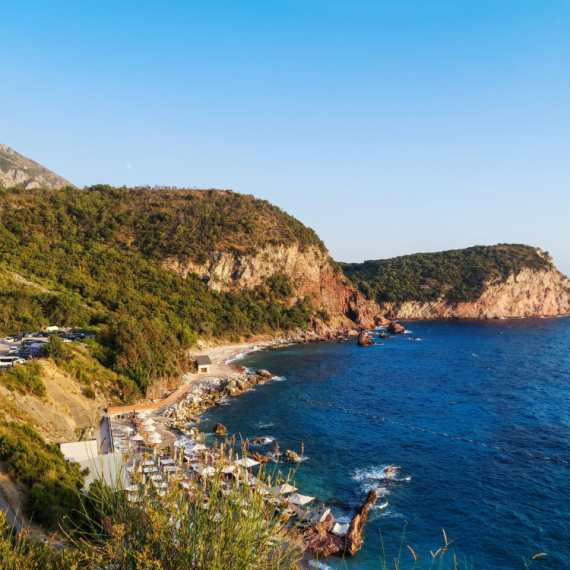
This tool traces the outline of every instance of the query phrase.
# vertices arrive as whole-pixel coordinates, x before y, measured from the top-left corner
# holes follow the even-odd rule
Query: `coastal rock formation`
[[[389,323],[387,330],[389,333],[396,334],[401,334],[405,332],[405,327],[399,324],[394,321],[393,321]]]
[[[509,318],[565,315],[570,313],[570,280],[555,268],[545,271],[536,271],[524,268],[516,277],[512,275],[503,283],[491,284],[476,302],[450,303],[445,301],[423,302],[406,302],[398,305],[390,304],[380,305],[379,310],[384,313],[392,311],[400,319],[431,319],[454,318],[477,319]]]
[[[304,533],[302,539],[304,548],[308,552],[320,557],[324,557],[332,555],[354,555],[362,545],[363,539],[362,532],[366,521],[369,508],[377,500],[377,492],[374,488],[368,494],[364,503],[357,511],[347,529],[334,522],[334,518],[330,512],[324,521],[313,525]]]
[[[390,338],[390,334],[389,336],[385,331],[381,331],[379,335],[380,338],[385,339]]]
[[[220,435],[222,436],[226,435],[227,429],[223,424],[219,423],[218,423],[214,426],[213,430],[216,435]]]
[[[48,189],[54,189],[66,186],[72,186],[68,181],[32,160],[18,153],[8,146],[0,143],[0,185],[9,188],[13,186],[21,186],[27,189],[43,188]]]
[[[360,346],[369,346],[374,345],[374,342],[372,341],[372,337],[364,331],[362,331],[358,336],[357,341],[357,345]]]
[[[299,456],[296,452],[291,450],[287,450],[282,456],[283,461],[293,462],[297,462],[301,461]]]
[[[335,269],[327,252],[316,246],[304,248],[296,244],[287,246],[267,244],[261,252],[251,255],[244,255],[233,252],[211,251],[203,264],[198,264],[188,259],[167,258],[164,262],[164,266],[175,271],[184,278],[193,273],[197,274],[211,289],[219,291],[237,291],[248,290],[264,283],[267,278],[277,273],[288,275],[298,298],[311,297],[314,306],[323,307],[332,315],[342,315],[363,328],[371,328],[375,327],[374,316],[369,304],[355,288],[349,285],[343,275]]]

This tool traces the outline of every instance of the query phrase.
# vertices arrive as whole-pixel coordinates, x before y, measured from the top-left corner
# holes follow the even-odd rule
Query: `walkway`
[[[112,415],[143,410],[155,409],[172,404],[189,390],[195,380],[197,375],[193,375],[188,381],[177,389],[165,399],[159,402],[146,404],[132,405],[109,408],[106,411],[108,415]],[[204,378],[205,376],[200,377]]]

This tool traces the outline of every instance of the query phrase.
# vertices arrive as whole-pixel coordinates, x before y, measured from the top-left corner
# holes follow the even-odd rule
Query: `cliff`
[[[320,247],[315,246],[303,247],[298,244],[288,245],[267,245],[254,254],[239,254],[229,251],[213,251],[208,254],[205,262],[200,264],[189,259],[169,258],[164,261],[164,267],[174,271],[184,278],[191,274],[197,274],[210,290],[221,292],[238,292],[252,290],[262,285],[272,276],[276,274],[286,275],[290,279],[296,298],[310,297],[314,306],[324,309],[331,315],[341,315],[368,329],[374,326],[373,314],[370,305],[358,291],[347,283],[341,272],[336,269],[327,252]]]
[[[8,187],[19,186],[28,189],[42,188],[47,189],[53,189],[72,185],[68,181],[32,160],[18,153],[6,145],[0,143],[0,186]]]
[[[375,312],[382,316],[403,319],[470,318],[485,318],[553,316],[570,314],[570,280],[556,269],[551,257],[540,249],[527,246],[501,244],[497,246],[471,248],[433,254],[420,254],[378,262],[367,262],[361,265],[344,266],[345,270],[358,283],[359,289],[374,298]]]

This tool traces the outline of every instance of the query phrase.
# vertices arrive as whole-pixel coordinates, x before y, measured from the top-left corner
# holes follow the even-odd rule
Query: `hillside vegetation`
[[[275,274],[251,291],[231,294],[211,292],[195,274],[184,278],[162,266],[164,258],[176,256],[202,261],[209,251],[257,252],[266,244],[296,244],[301,248],[317,247],[324,251],[324,246],[313,231],[268,202],[227,191],[132,189],[96,186],[83,190],[69,187],[59,190],[0,189],[0,333],[36,330],[43,325],[92,326],[101,331],[89,347],[99,362],[117,374],[125,392],[135,396],[145,392],[156,379],[176,379],[191,366],[184,351],[201,337],[235,339],[243,335],[280,332],[306,326],[317,310],[309,298],[296,299],[288,275]],[[21,276],[39,286],[34,287],[22,282]]]
[[[503,244],[494,246],[479,246],[458,250],[453,250],[435,253],[422,253],[403,256],[385,260],[369,261],[359,264],[341,264],[344,273],[360,290],[368,299],[381,303],[400,303],[408,301],[416,301],[425,302],[443,300],[453,303],[477,301],[491,283],[505,282],[510,275],[518,275],[522,269],[543,270],[553,269],[553,265],[548,255],[540,255],[536,248],[523,245],[511,245]]]

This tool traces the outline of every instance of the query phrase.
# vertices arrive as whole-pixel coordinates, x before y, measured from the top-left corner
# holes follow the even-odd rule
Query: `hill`
[[[0,185],[5,187],[18,186],[29,189],[39,188],[50,189],[54,189],[72,185],[68,181],[32,160],[18,153],[8,146],[4,144],[0,143]]]
[[[200,338],[236,340],[252,335],[273,335],[311,328],[316,320],[349,324],[348,318],[373,324],[363,300],[354,288],[347,286],[340,270],[331,262],[325,247],[313,231],[268,202],[229,191],[211,190],[133,189],[96,186],[82,190],[68,187],[60,190],[11,189],[0,191],[0,280],[2,287],[0,310],[0,333],[34,330],[43,325],[92,326],[101,330],[90,350],[104,366],[117,373],[125,394],[144,393],[156,379],[177,379],[189,366],[185,350]]]
[[[524,245],[501,244],[494,246],[479,246],[458,250],[408,255],[386,260],[369,261],[359,264],[341,264],[344,273],[368,299],[376,303],[378,312],[401,318],[431,318],[454,317],[482,318],[553,315],[570,313],[569,280],[557,271],[551,257],[539,249]]]

